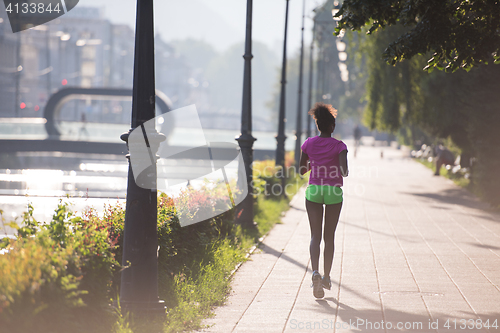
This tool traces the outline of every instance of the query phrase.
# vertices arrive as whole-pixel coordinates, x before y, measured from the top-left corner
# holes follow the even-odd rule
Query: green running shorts
[[[343,200],[343,192],[342,188],[334,186],[324,185],[316,185],[310,184],[306,189],[305,195],[307,200],[317,203],[324,204],[328,205],[341,203]]]

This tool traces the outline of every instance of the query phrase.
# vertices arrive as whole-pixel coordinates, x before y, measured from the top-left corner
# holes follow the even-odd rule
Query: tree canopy
[[[338,36],[342,29],[359,30],[366,25],[370,25],[369,34],[383,27],[400,24],[409,29],[389,44],[383,53],[385,61],[393,65],[402,60],[411,58],[415,55],[433,53],[425,69],[432,71],[435,68],[453,72],[460,68],[467,70],[480,64],[500,63],[500,1],[496,0],[345,0],[336,16],[341,18],[335,32]]]
[[[418,147],[422,143],[433,144],[443,139],[462,155],[461,166],[471,166],[470,188],[495,207],[500,207],[500,151],[497,146],[500,139],[500,114],[499,110],[500,66],[493,64],[500,62],[500,1],[488,0],[409,0],[405,1],[387,0],[345,0],[338,14],[342,19],[336,33],[340,33],[342,29],[358,31],[360,33],[347,33],[350,54],[361,59],[363,78],[350,83],[364,84],[364,122],[369,128],[398,133],[400,141]],[[437,71],[430,73],[435,68],[449,72]],[[426,68],[428,72],[422,71],[429,57]],[[456,71],[459,67],[468,71]]]

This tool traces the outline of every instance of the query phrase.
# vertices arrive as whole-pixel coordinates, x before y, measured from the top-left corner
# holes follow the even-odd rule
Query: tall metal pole
[[[20,93],[20,82],[22,69],[21,52],[21,33],[17,33],[16,52],[16,62],[15,83],[15,116],[18,117],[19,115],[20,104],[21,100]]]
[[[322,73],[324,70],[324,66],[323,58],[324,54],[323,49],[321,44],[319,44],[318,47],[317,71],[316,93],[316,100],[317,102],[321,102],[323,101],[322,97],[323,93],[323,87],[321,83],[322,81]],[[317,135],[318,133],[318,128],[317,130],[316,126],[314,130]]]
[[[276,137],[277,142],[276,159],[275,166],[280,166],[284,169],[285,165],[284,161],[285,157],[285,142],[286,138],[285,133],[285,106],[286,82],[287,50],[287,32],[288,22],[289,0],[286,0],[285,32],[284,35],[283,59],[282,66],[281,85],[280,104],[278,124],[278,134]],[[285,179],[283,171],[282,184],[283,186]],[[283,189],[284,192],[284,186]]]
[[[120,301],[123,310],[144,314],[165,314],[165,305],[158,299],[157,224],[157,190],[141,188],[135,183],[129,155],[129,163],[128,182],[123,249],[123,264],[124,268],[121,278]],[[155,90],[153,0],[137,0],[134,71],[131,131],[151,119],[155,118]],[[158,133],[145,133],[151,147],[157,148],[162,139]],[[136,153],[138,147],[129,144],[128,140],[130,132],[121,135],[122,140],[126,141],[130,154]],[[153,164],[149,173],[149,177],[155,177],[151,181],[156,181],[156,164]]]
[[[325,65],[324,60],[324,49],[321,44],[319,46],[318,69],[317,84],[317,100],[319,101],[323,101],[323,97],[324,93],[323,88],[324,88],[323,81],[323,71],[325,70],[324,65]]]
[[[303,0],[303,15],[302,19],[301,40],[301,47],[299,71],[298,103],[297,112],[296,126],[296,130],[295,159],[295,166],[298,173],[300,163],[300,156],[302,139],[302,107],[303,85],[303,73],[304,51],[304,36],[305,14],[305,0]]]
[[[309,88],[308,99],[308,108],[312,108],[313,83],[314,60],[314,55],[313,57],[314,51],[315,34],[316,28],[316,20],[314,17],[313,34],[313,35],[310,48],[309,71],[309,85],[308,90]],[[306,136],[309,137],[311,136],[311,118],[309,115],[307,118],[307,127]]]
[[[46,44],[46,54],[47,62],[46,60],[47,70],[47,79],[46,83],[47,87],[47,100],[50,98],[52,89],[51,86],[51,79],[52,81],[51,74],[52,71],[51,66],[51,60],[50,39],[50,25],[47,25],[46,36],[45,34]]]
[[[243,94],[242,106],[241,129],[241,135],[236,139],[240,147],[244,162],[248,188],[248,196],[239,204],[237,209],[238,223],[246,227],[254,227],[253,219],[254,215],[253,210],[253,189],[252,185],[253,175],[252,165],[253,161],[253,144],[256,139],[252,135],[252,92],[251,61],[253,57],[252,52],[252,22],[253,0],[247,0],[246,38],[244,60],[244,71]]]
[[[81,59],[80,56],[79,51],[79,46],[75,45],[78,40],[77,36],[74,47],[75,53],[75,60],[74,58],[75,65],[74,70],[75,68],[74,86],[80,86],[82,81],[81,74],[82,64],[80,64]],[[79,102],[81,102],[77,99],[75,99],[74,102],[74,119],[78,119],[80,118],[78,112]]]

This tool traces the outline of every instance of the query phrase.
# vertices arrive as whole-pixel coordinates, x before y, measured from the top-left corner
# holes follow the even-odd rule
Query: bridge
[[[132,101],[132,89],[102,88],[86,88],[68,87],[60,90],[51,96],[44,110],[44,118],[0,118],[0,153],[37,152],[55,152],[85,154],[112,155],[119,155],[123,156],[127,154],[126,144],[119,139],[120,135],[128,130],[130,126],[123,124],[114,124],[71,122],[63,122],[59,121],[63,105],[72,100],[90,98],[94,100],[111,100]],[[274,133],[266,132],[254,132],[257,139],[254,155],[255,160],[273,158],[275,153],[275,144]],[[209,137],[211,133],[218,138],[214,139],[206,137],[208,141],[222,141],[233,142],[238,131],[220,130],[206,130]],[[172,108],[172,103],[162,92],[156,91],[156,102],[158,113],[163,114],[169,112]],[[189,140],[189,129],[175,129],[173,124],[163,124],[170,127],[166,132],[186,132],[179,134]],[[73,134],[79,133],[78,137],[63,135],[62,126],[72,129]],[[171,143],[172,146],[182,146],[182,142]],[[292,140],[287,140],[292,149],[293,144]],[[88,133],[93,130],[92,137]]]

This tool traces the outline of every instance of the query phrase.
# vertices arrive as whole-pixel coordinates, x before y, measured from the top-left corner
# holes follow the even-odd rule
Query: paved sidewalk
[[[357,159],[350,157],[350,176],[345,180],[344,205],[336,235],[336,247],[332,275],[332,291],[326,290],[325,299],[315,299],[312,294],[308,244],[310,235],[302,188],[292,202],[292,206],[283,219],[283,224],[276,225],[260,247],[233,277],[232,290],[226,305],[215,310],[215,317],[203,322],[210,326],[202,332],[386,332],[395,331],[418,332],[500,332],[500,215],[486,210],[486,206],[445,178],[432,176],[432,171],[403,156],[402,151],[390,148],[360,147]],[[320,257],[320,272],[324,268]],[[379,157],[382,149],[385,158]]]

